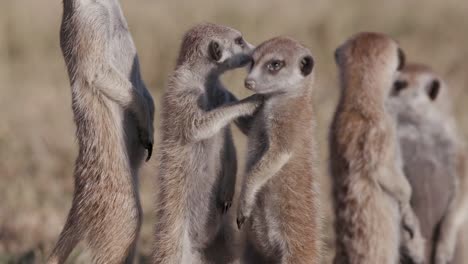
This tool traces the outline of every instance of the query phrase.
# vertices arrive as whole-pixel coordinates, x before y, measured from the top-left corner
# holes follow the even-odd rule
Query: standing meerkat
[[[263,102],[263,97],[255,95],[238,102],[229,102],[233,99],[222,86],[219,77],[227,70],[244,66],[250,61],[250,55],[253,47],[244,40],[240,32],[228,27],[207,23],[195,26],[186,33],[183,39],[175,71],[170,77],[166,90],[162,98],[161,137],[159,148],[159,170],[157,179],[158,185],[153,263],[226,263],[232,260],[228,247],[232,241],[218,239],[222,232],[222,216],[234,194],[235,180],[222,178],[236,176],[224,171],[233,165],[223,161],[227,125],[239,117],[252,115]],[[225,195],[221,190],[231,188]]]
[[[465,196],[463,191],[457,193],[458,181],[464,174],[465,153],[464,145],[457,133],[456,122],[453,115],[446,85],[442,80],[430,67],[419,64],[409,64],[404,67],[395,83],[388,102],[389,106],[397,121],[397,133],[401,150],[404,172],[412,187],[411,205],[419,219],[423,235],[426,239],[426,263],[433,263],[436,243],[440,242],[440,248],[450,246],[450,250],[444,248],[444,256],[439,255],[435,263],[447,264],[451,261],[455,248],[456,236],[467,208],[463,210],[459,204],[464,199],[457,199]]]
[[[79,152],[74,171],[75,183],[73,202],[64,227],[59,239],[47,263],[64,263],[67,257],[79,241],[85,240],[92,252],[93,262],[98,263],[132,263],[141,222],[141,208],[139,199],[137,173],[144,157],[145,147],[148,151],[147,160],[151,156],[153,140],[153,122],[154,108],[153,101],[141,78],[136,50],[118,1],[114,0],[65,0],[60,39],[61,47],[68,71],[72,93],[72,106],[77,129],[76,133],[79,146]]]
[[[245,81],[246,88],[267,96],[264,105],[255,116],[248,137],[248,150],[246,166],[246,173],[242,187],[237,216],[239,230],[247,220],[247,245],[244,258],[247,263],[289,263],[293,264],[310,263],[321,263],[320,244],[319,206],[318,201],[316,159],[316,147],[314,139],[315,119],[312,102],[312,93],[314,60],[309,50],[290,38],[277,37],[263,43],[254,50],[251,69]]]
[[[409,256],[417,263],[422,263],[424,256],[424,241],[421,236],[417,219],[410,207],[411,188],[398,163],[398,153],[394,122],[385,107],[385,101],[398,71],[404,64],[404,55],[396,42],[384,34],[376,33],[359,33],[347,41],[336,50],[335,59],[339,69],[341,90],[341,96],[330,131],[330,167],[333,185],[334,204],[335,208],[336,252],[334,263],[367,264],[383,263],[394,264],[399,263],[399,253],[400,241],[404,242]],[[402,241],[400,234],[401,222],[410,235],[409,241]]]

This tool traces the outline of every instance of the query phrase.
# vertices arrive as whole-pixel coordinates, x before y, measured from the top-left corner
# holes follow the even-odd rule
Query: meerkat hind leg
[[[59,264],[64,263],[67,258],[76,246],[82,239],[83,233],[84,230],[81,230],[81,225],[82,225],[79,221],[75,222],[72,217],[73,213],[73,206],[69,214],[64,227],[60,234],[59,239],[48,260],[47,259],[47,264]]]

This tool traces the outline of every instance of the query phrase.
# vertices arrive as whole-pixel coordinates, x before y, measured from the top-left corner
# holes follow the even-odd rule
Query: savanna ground
[[[456,113],[463,134],[468,137],[468,115],[464,115],[468,98],[468,32],[468,1],[459,0],[439,1],[435,0],[417,1],[356,1],[324,0],[312,1],[256,0],[217,1],[213,0],[189,1],[163,1],[134,0],[121,2],[139,53],[144,78],[155,100],[157,107],[169,72],[173,69],[182,33],[195,23],[206,21],[229,25],[242,31],[246,39],[255,44],[277,35],[288,35],[301,41],[311,49],[316,59],[316,72],[315,101],[318,126],[316,138],[320,147],[320,176],[328,252],[332,252],[333,238],[328,176],[326,170],[327,150],[327,131],[336,103],[339,90],[337,86],[336,71],[332,55],[334,50],[345,38],[358,31],[379,31],[387,33],[399,40],[409,60],[428,63],[446,78],[454,97]],[[0,263],[40,263],[56,241],[70,207],[73,188],[72,171],[77,149],[72,118],[70,89],[59,45],[58,36],[63,4],[58,0],[2,0],[0,4]],[[143,166],[141,177],[141,195],[144,211],[144,219],[140,244],[140,262],[144,263],[150,251],[152,227],[153,182],[155,170],[154,161]],[[243,88],[244,70],[239,70],[225,75],[226,84],[241,98],[249,94]],[[87,263],[89,259],[80,246],[71,256],[68,263]],[[242,161],[245,141],[236,130],[236,140]],[[158,129],[158,118],[154,122]]]

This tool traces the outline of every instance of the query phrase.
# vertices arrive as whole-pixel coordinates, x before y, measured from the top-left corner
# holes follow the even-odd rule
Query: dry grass
[[[337,99],[336,72],[332,57],[334,48],[350,35],[359,31],[379,31],[388,33],[400,41],[410,60],[428,63],[445,76],[452,88],[456,104],[457,116],[464,134],[468,136],[468,115],[462,115],[467,98],[468,36],[465,32],[468,27],[468,1],[439,1],[435,0],[417,1],[351,1],[332,0],[304,1],[256,0],[218,1],[212,0],[190,1],[165,1],[131,0],[122,3],[140,55],[144,77],[157,103],[169,71],[173,68],[180,39],[186,29],[197,22],[208,21],[229,25],[242,31],[249,41],[256,44],[275,35],[288,35],[298,39],[311,48],[317,60],[316,110],[319,123],[318,138],[321,149],[323,204],[328,216],[330,211],[326,165],[326,132]],[[59,233],[71,203],[72,185],[72,169],[77,150],[72,119],[70,90],[58,42],[58,33],[61,16],[61,3],[57,0],[15,0],[0,3],[0,241],[0,263],[9,263],[22,259],[23,263],[41,262],[43,252],[49,252]],[[152,179],[155,173],[153,165],[145,165],[141,176],[143,205],[145,213],[140,255],[145,256],[149,252],[152,217]],[[226,83],[241,97],[247,94],[242,87],[242,70],[226,75]],[[71,258],[70,263],[86,263],[87,257],[77,251]],[[326,225],[330,235],[330,217],[326,217]],[[240,145],[246,143],[239,138]]]

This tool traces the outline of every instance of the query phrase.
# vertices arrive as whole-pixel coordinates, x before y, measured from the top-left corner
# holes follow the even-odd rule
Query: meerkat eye
[[[267,68],[269,72],[274,73],[280,70],[284,65],[284,61],[278,60],[273,60],[267,64]]]
[[[242,37],[239,37],[235,39],[235,43],[240,46],[243,47],[245,46],[245,42]]]
[[[395,80],[394,87],[394,93],[397,94],[402,90],[405,89],[408,85],[407,81],[401,80],[397,80],[396,82]]]

